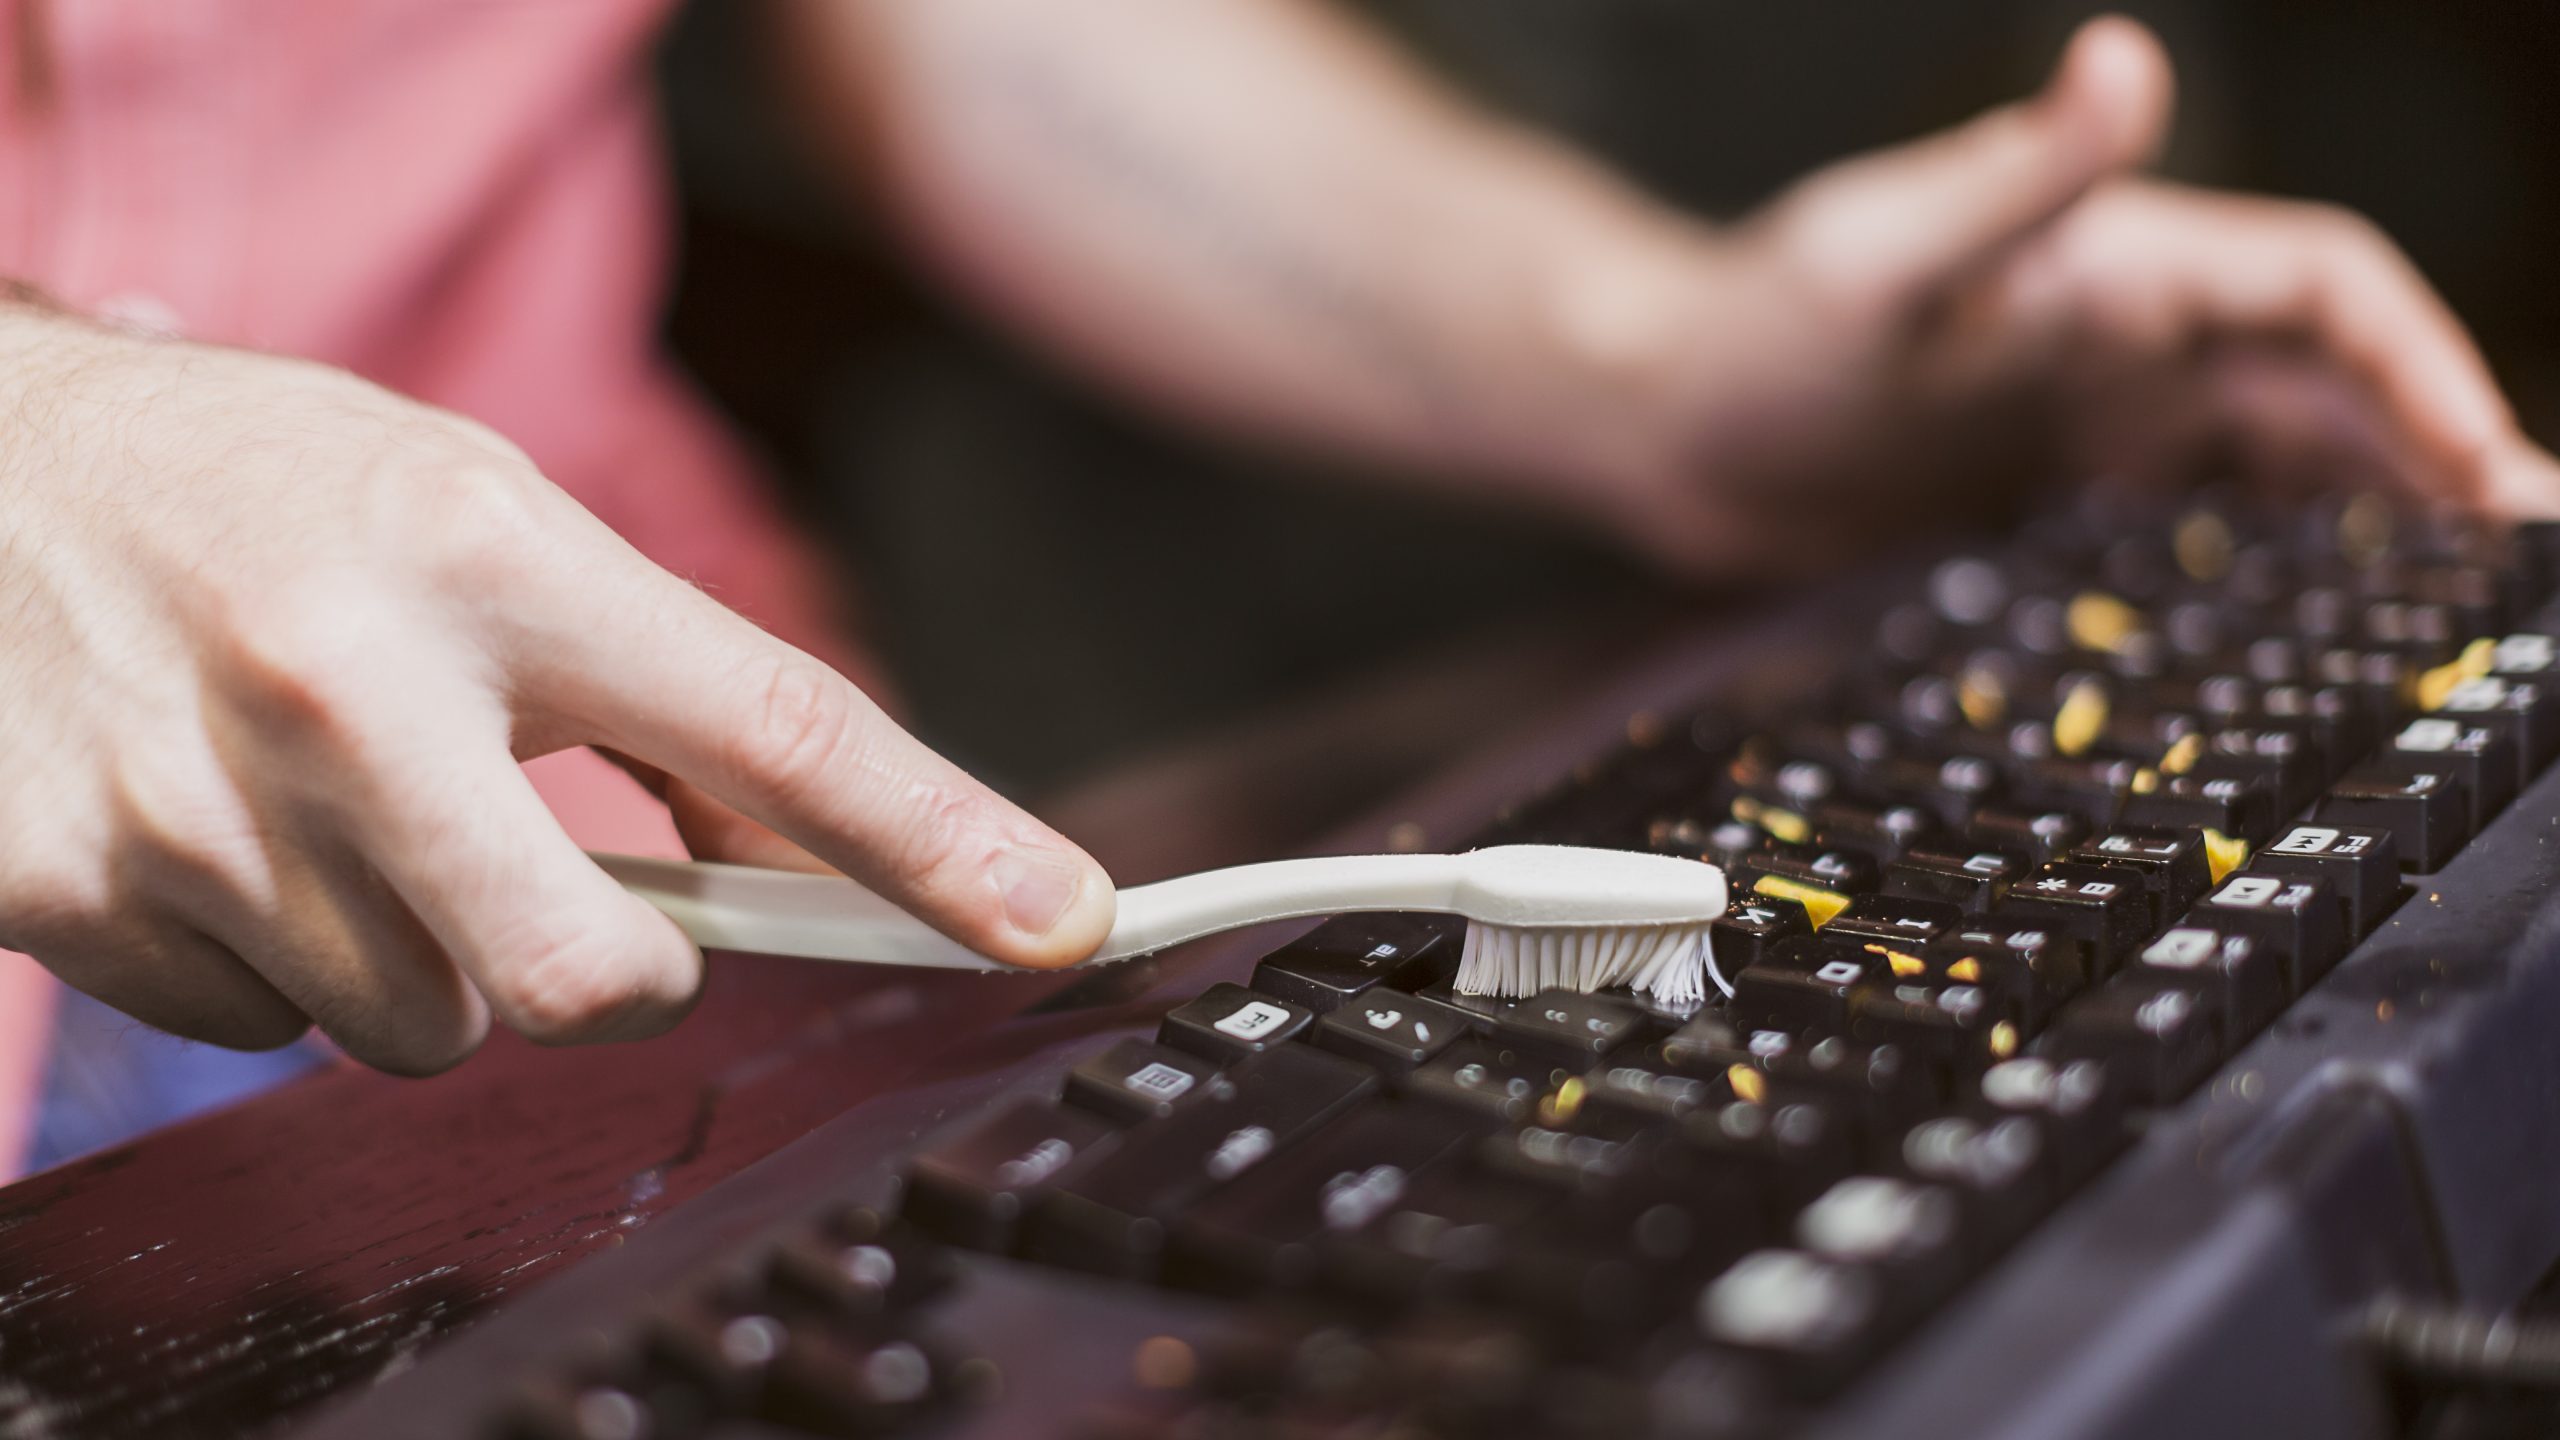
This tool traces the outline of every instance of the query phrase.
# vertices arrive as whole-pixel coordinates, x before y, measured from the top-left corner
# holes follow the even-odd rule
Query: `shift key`
[[[1233,1093],[1223,1100],[1207,1100],[1127,1131],[1115,1151],[1052,1190],[1028,1218],[1022,1250],[1031,1258],[1133,1279],[1151,1279],[1159,1268],[1167,1229],[1190,1207],[1297,1141],[1380,1086],[1373,1069],[1302,1045],[1287,1045],[1241,1062],[1227,1072]]]

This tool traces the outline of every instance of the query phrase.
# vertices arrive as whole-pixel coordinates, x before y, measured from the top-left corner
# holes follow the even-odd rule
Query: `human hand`
[[[159,1028],[233,1047],[274,1047],[316,1023],[354,1057],[395,1072],[430,1073],[467,1056],[495,1018],[540,1042],[633,1038],[671,1025],[699,987],[701,958],[668,920],[612,883],[563,835],[517,761],[582,743],[606,746],[680,778],[689,834],[724,833],[769,851],[785,836],[987,955],[1029,966],[1059,965],[1091,952],[1112,922],[1112,887],[1090,857],[917,743],[832,669],[774,639],[642,558],[486,429],[315,364],[126,335],[30,307],[0,309],[0,681],[9,739],[0,773],[0,946],[28,951],[71,984]]]
[[[2171,109],[2168,62],[2146,30],[2121,19],[2085,26],[2042,94],[1937,137],[1840,164],[1808,178],[1732,231],[1691,239],[1664,265],[1642,447],[1599,488],[1614,528],[1685,573],[1716,575],[1798,569],[1938,525],[1979,520],[2036,485],[2097,475],[2137,483],[2173,478],[2214,457],[2265,481],[2388,482],[2424,496],[2511,515],[2560,514],[2560,466],[2524,437],[2464,328],[2378,228],[2336,208],[2216,194],[2128,178],[2159,143]]]

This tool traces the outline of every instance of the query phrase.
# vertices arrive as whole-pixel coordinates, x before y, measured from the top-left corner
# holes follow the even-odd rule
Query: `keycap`
[[[1868,1152],[1887,1149],[1907,1126],[1930,1111],[1943,1093],[1942,1076],[1895,1043],[1867,1043],[1834,1035],[1802,1039],[1777,1031],[1760,1030],[1738,1040],[1728,1027],[1719,1033],[1695,1026],[1663,1044],[1664,1057],[1689,1074],[1722,1081],[1742,1101],[1775,1106],[1801,1100],[1819,1101],[1849,1139]]]
[[[1644,1018],[1634,1006],[1604,996],[1555,987],[1528,998],[1494,1023],[1494,1037],[1498,1042],[1523,1051],[1586,1063],[1637,1036]]]
[[[776,1292],[796,1296],[839,1319],[872,1320],[918,1305],[947,1289],[957,1276],[951,1255],[903,1226],[884,1223],[877,1213],[865,1208],[847,1211],[785,1239],[775,1247],[767,1263],[767,1277]]]
[[[2391,773],[2414,775],[2442,771],[2457,776],[2470,803],[2466,830],[2475,834],[2513,797],[2521,764],[2513,741],[2498,728],[2437,714],[2412,720],[2392,737],[2377,759],[2378,766]]]
[[[2066,1008],[2036,1046],[2053,1061],[2097,1060],[2120,1078],[2128,1101],[2141,1105],[2165,1105],[2183,1097],[2209,1074],[2220,1059],[2221,1040],[2209,1005],[2195,988],[2139,970],[2087,992]]]
[[[935,1354],[912,1339],[874,1337],[810,1326],[793,1326],[770,1365],[754,1418],[780,1430],[834,1436],[865,1436],[888,1433],[911,1424],[943,1398],[943,1365]]]
[[[1965,1279],[1967,1268],[1957,1199],[1944,1188],[1882,1176],[1862,1175],[1841,1180],[1804,1209],[1794,1228],[1794,1240],[1806,1252],[1833,1263],[1858,1267],[1874,1279],[1881,1322],[1888,1329],[1902,1329],[1936,1306]]]
[[[785,1348],[791,1327],[780,1315],[725,1304],[703,1294],[683,1294],[652,1310],[639,1324],[642,1364],[649,1372],[666,1376],[705,1395],[710,1411],[733,1415],[754,1413],[770,1370]]]
[[[2518,760],[2517,787],[2529,783],[2560,754],[2560,706],[2554,703],[2549,682],[2512,679],[2492,674],[2467,681],[2451,690],[2436,712],[2444,717],[2500,729],[2515,746]]]
[[[2188,773],[2162,778],[2146,790],[2138,782],[2122,813],[2121,824],[2169,830],[2203,826],[2257,845],[2271,832],[2277,815],[2274,797],[2266,782],[2253,776],[2219,773],[2229,767],[2211,758],[2199,761]]]
[[[2346,946],[2343,906],[2324,879],[2265,874],[2245,870],[2230,877],[2195,908],[2189,920],[2252,936],[2278,957],[2286,970],[2289,994],[2300,994],[2344,957]]]
[[[1176,1224],[1166,1273],[1172,1283],[1233,1294],[1252,1294],[1269,1288],[1296,1289],[1313,1282],[1319,1236],[1362,1229],[1401,1202],[1415,1175],[1480,1136],[1494,1122],[1391,1101],[1356,1108],[1300,1145],[1215,1194]]]
[[[1011,1248],[1020,1218],[1031,1202],[1054,1186],[1086,1172],[1115,1148],[1121,1135],[1114,1125],[1091,1112],[1022,1100],[953,1140],[943,1141],[919,1153],[909,1172],[902,1209],[903,1217],[928,1234],[961,1246],[1000,1252]]]
[[[1736,888],[1750,889],[1764,876],[1847,896],[1866,893],[1874,889],[1878,867],[1874,858],[1854,849],[1774,842],[1742,859]]]
[[[2273,796],[2274,811],[2288,815],[2307,805],[2328,773],[2324,759],[2313,750],[2307,725],[2299,727],[2263,720],[2256,724],[2232,725],[2209,732],[2204,738],[2205,755],[2220,773],[2236,778],[2251,777],[2263,784]],[[2248,719],[2245,713],[2231,719]]]
[[[2034,869],[2025,857],[2014,852],[1963,844],[1960,839],[1938,839],[1918,843],[1882,872],[1880,891],[1885,896],[1947,903],[1970,915],[1985,913],[2005,897],[2014,882]]]
[[[2077,937],[2088,946],[2098,977],[2108,975],[2154,929],[2151,896],[2142,878],[2135,872],[2117,870],[2109,866],[2054,862],[2012,888],[2009,900],[1993,918],[1995,925],[2020,922],[2055,929]]]
[[[1727,1009],[1734,1023],[1745,1028],[1800,1032],[1838,1033],[1847,1026],[1849,993],[1860,984],[1891,977],[1890,964],[1884,956],[1847,942],[1832,943],[1818,939],[1782,945],[1776,954],[1730,978],[1734,988]]]
[[[1414,995],[1382,989],[1349,1001],[1318,1021],[1310,1034],[1315,1046],[1369,1064],[1388,1074],[1402,1074],[1427,1061],[1472,1031],[1473,1017],[1463,1010]]]
[[[2153,898],[2153,916],[2164,919],[2181,915],[2210,888],[2213,879],[2202,836],[2198,832],[2119,828],[2092,838],[2075,847],[2070,858],[2077,863],[2103,863],[2139,873]]]
[[[2349,942],[2367,935],[2400,902],[2401,890],[2397,844],[2390,831],[2364,827],[2301,825],[2290,828],[2257,854],[2248,867],[2257,873],[2323,879],[2344,904]]]
[[[1317,1240],[1317,1267],[1323,1287],[1349,1296],[1395,1306],[1463,1293],[1534,1233],[1542,1217],[1564,1204],[1554,1191],[1532,1182],[1445,1164],[1420,1172],[1394,1207],[1358,1229],[1327,1233]]]
[[[1867,853],[1882,866],[1900,858],[1910,845],[1939,828],[1935,817],[1917,805],[1893,803],[1878,803],[1847,797],[1834,797],[1814,807],[1812,844],[1831,849],[1855,849]]]
[[[1379,1081],[1369,1068],[1295,1044],[1242,1061],[1228,1073],[1235,1094],[1227,1100],[1190,1107],[1126,1132],[1120,1145],[1074,1175],[1051,1186],[1024,1226],[1022,1252],[1032,1259],[1135,1279],[1151,1278],[1160,1262],[1166,1226],[1215,1188],[1234,1180],[1378,1089]]]
[[[630,1388],[601,1379],[590,1383],[566,1377],[541,1376],[518,1386],[514,1397],[503,1405],[494,1432],[500,1440],[631,1440],[636,1437],[698,1433],[701,1422],[668,1416]]]
[[[1631,1124],[1616,1124],[1597,1131],[1578,1123],[1571,1125],[1532,1124],[1486,1136],[1474,1150],[1475,1163],[1485,1171],[1523,1179],[1567,1193],[1603,1192],[1629,1176],[1641,1163],[1641,1145]]]
[[[1166,1015],[1157,1034],[1160,1043],[1198,1055],[1221,1066],[1282,1045],[1310,1025],[1313,1015],[1307,1008],[1261,995],[1233,983],[1220,982]]]
[[[1229,1096],[1229,1088],[1213,1064],[1185,1051],[1135,1038],[1120,1041],[1107,1050],[1079,1064],[1066,1076],[1064,1101],[1121,1122],[1132,1123],[1171,1114],[1178,1106]]]
[[[2360,767],[2336,784],[2314,810],[2314,819],[2322,825],[2388,830],[2398,844],[2400,865],[2417,873],[2430,873],[2447,864],[2468,838],[2469,803],[2460,778],[2449,770],[2401,772],[2375,767]]]
[[[1895,1045],[1922,1063],[1958,1079],[1967,1078],[2017,1053],[2021,1040],[2017,1024],[1992,1003],[1983,987],[1968,984],[1904,982],[1861,986],[1851,997],[1848,1036],[1862,1045]]]
[[[1373,915],[1344,917],[1329,921],[1258,962],[1251,987],[1262,994],[1322,1015],[1375,986],[1412,991],[1455,974],[1464,922],[1446,916]]]
[[[1762,1103],[1736,1100],[1695,1111],[1678,1122],[1679,1139],[1698,1154],[1705,1173],[1732,1177],[1757,1199],[1763,1225],[1782,1226],[1806,1203],[1859,1165],[1861,1147],[1855,1130],[1834,1104],[1805,1097]]]
[[[2046,1057],[2028,1056],[2004,1062],[1985,1072],[1961,1111],[1986,1124],[2017,1116],[2037,1122],[2049,1157],[2055,1195],[2067,1194],[2111,1159],[2126,1143],[2122,1090],[2103,1061],[2084,1059],[2058,1062]]]
[[[2042,1122],[2022,1115],[1991,1119],[1953,1114],[1921,1122],[1905,1135],[1900,1156],[1903,1175],[1957,1197],[1960,1225],[1971,1265],[1986,1265],[2041,1219],[2055,1199],[2054,1172]]]
[[[1773,839],[1759,824],[1729,818],[1711,823],[1687,817],[1663,817],[1648,825],[1646,847],[1658,853],[1706,861],[1730,873],[1737,871],[1744,858]]]
[[[1820,1399],[1846,1384],[1884,1340],[1875,1280],[1859,1267],[1835,1264],[1798,1251],[1770,1249],[1748,1254],[1714,1281],[1700,1297],[1700,1328],[1709,1341],[1760,1360],[1785,1393],[1802,1400]]]
[[[1891,945],[1915,950],[1963,924],[1963,913],[1955,905],[1942,901],[1867,894],[1852,901],[1826,928],[1826,936],[1835,941],[1855,936],[1883,941]]]
[[[2089,821],[2068,808],[2030,809],[1987,807],[1973,812],[1967,834],[1985,847],[2011,850],[2041,864],[2067,853],[2089,833]]]
[[[1582,1077],[1581,1106],[1599,1111],[1620,1110],[1642,1119],[1674,1119],[1734,1097],[1732,1086],[1724,1066],[1710,1058],[1689,1066],[1675,1062],[1659,1044],[1631,1053],[1625,1051],[1601,1061]]]
[[[1733,900],[1726,913],[1709,924],[1710,951],[1720,971],[1728,976],[1769,957],[1786,940],[1809,937],[1815,932],[1804,906],[1793,900],[1777,899],[1747,893]]]
[[[2227,1041],[2236,1044],[2268,1024],[2294,995],[2292,967],[2281,953],[2266,945],[2248,926],[2235,926],[2207,915],[2166,929],[2140,953],[2136,965],[2156,968],[2186,978],[2214,1006]]]
[[[1464,1038],[1410,1073],[1403,1083],[1403,1092],[1420,1102],[1450,1106],[1510,1123],[1528,1118],[1540,1102],[1579,1068],[1561,1066],[1550,1057],[1508,1048],[1483,1038]]]
[[[2013,916],[2022,923],[2000,925],[1978,924],[1942,937],[1923,952],[1930,977],[1982,986],[2008,998],[2017,1007],[2016,1018],[2025,1033],[2039,1032],[2053,1012],[2094,981],[2092,947],[2072,934],[2036,923],[2030,916]]]

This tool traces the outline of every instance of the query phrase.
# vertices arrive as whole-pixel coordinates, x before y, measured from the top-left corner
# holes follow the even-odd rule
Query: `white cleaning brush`
[[[1654,854],[1561,846],[1511,845],[1460,854],[1320,857],[1251,864],[1120,890],[1116,924],[1088,965],[1126,959],[1211,933],[1272,921],[1347,912],[1422,911],[1461,914],[1470,922],[1455,987],[1462,992],[1517,997],[1556,985],[1586,991],[1621,985],[1645,989],[1668,1003],[1689,1004],[1704,996],[1709,924],[1726,909],[1725,877],[1709,863]],[[666,913],[699,945],[757,953],[938,968],[1010,969],[943,936],[875,894],[844,878],[704,863],[597,854],[596,861],[628,889]]]

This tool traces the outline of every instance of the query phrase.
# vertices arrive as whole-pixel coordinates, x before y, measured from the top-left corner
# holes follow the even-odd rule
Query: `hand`
[[[634,1037],[672,1024],[699,986],[701,958],[669,921],[610,882],[564,835],[518,768],[519,759],[593,742],[681,777],[690,827],[773,849],[776,831],[986,954],[1028,966],[1059,965],[1091,952],[1113,918],[1110,882],[1086,855],[906,736],[848,682],[645,561],[487,430],[314,364],[129,336],[26,307],[0,314],[0,679],[8,741],[0,776],[0,945],[29,952],[74,986],[164,1030],[246,1049],[284,1044],[314,1021],[353,1056],[394,1072],[434,1072],[470,1053],[495,1017],[538,1041]]]
[[[2044,93],[1947,134],[1818,172],[1728,234],[1692,238],[1666,266],[1647,445],[1605,490],[1614,526],[1679,569],[1702,574],[1795,569],[1932,525],[1977,521],[2033,485],[2099,475],[2136,482],[2177,476],[2208,456],[2233,460],[2264,479],[2387,480],[2423,494],[2508,514],[2560,514],[2560,466],[2525,439],[2461,325],[2376,227],[2337,208],[2217,195],[2125,178],[2159,144],[2171,106],[2167,61],[2147,32],[2125,20],[2097,20],[2080,32]]]

